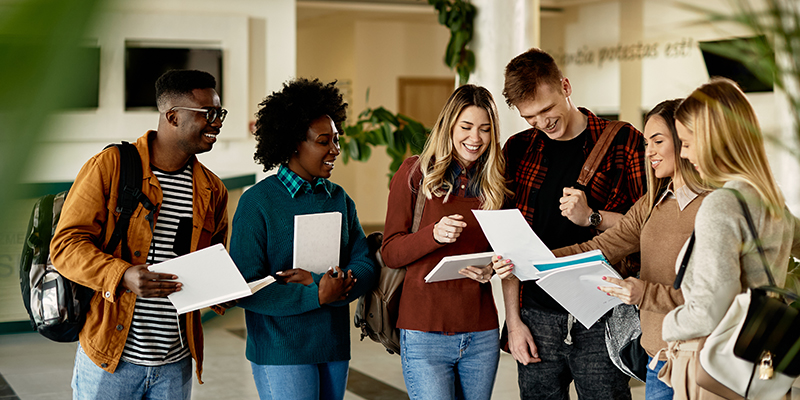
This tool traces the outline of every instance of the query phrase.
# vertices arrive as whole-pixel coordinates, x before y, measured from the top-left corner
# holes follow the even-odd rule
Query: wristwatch
[[[602,222],[603,219],[601,214],[597,211],[596,210],[592,210],[592,212],[589,217],[589,223],[591,227],[595,227],[599,226]]]

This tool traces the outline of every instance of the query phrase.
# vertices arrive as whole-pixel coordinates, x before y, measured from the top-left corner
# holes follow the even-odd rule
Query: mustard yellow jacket
[[[120,284],[124,273],[131,265],[145,264],[153,234],[150,223],[144,218],[150,213],[139,205],[132,216],[128,232],[128,243],[132,257],[132,264],[122,260],[119,245],[112,255],[102,252],[112,235],[119,214],[116,210],[120,169],[119,151],[109,148],[92,157],[81,169],[67,197],[51,245],[51,257],[53,264],[62,275],[95,291],[85,325],[80,333],[80,342],[88,357],[96,364],[108,372],[114,373],[122,354],[133,316],[136,298],[135,294],[122,288]],[[193,157],[193,223],[191,251],[227,242],[228,221],[227,212],[228,192],[220,179]],[[157,132],[149,131],[134,143],[141,157],[143,176],[142,192],[156,205],[161,204],[163,197],[162,190],[150,167],[148,138],[156,136]],[[187,314],[186,333],[191,354],[195,360],[198,381],[202,384],[203,335],[199,311]]]

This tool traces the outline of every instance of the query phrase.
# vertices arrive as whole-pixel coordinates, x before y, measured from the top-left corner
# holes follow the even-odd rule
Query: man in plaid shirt
[[[564,77],[552,57],[543,51],[534,48],[513,59],[506,67],[504,93],[508,106],[515,107],[532,128],[510,137],[504,147],[507,164],[506,175],[509,189],[515,193],[506,206],[518,208],[536,233],[550,249],[581,243],[615,224],[645,191],[644,139],[641,133],[628,123],[620,129],[586,188],[578,187],[576,182],[583,164],[608,122],[586,109],[576,107],[570,97],[573,90],[568,79]],[[518,363],[518,380],[522,399],[568,399],[569,384],[574,380],[579,399],[631,399],[627,376],[613,365],[606,350],[604,330],[606,315],[588,329],[582,325],[533,281],[522,282],[513,278],[503,280],[509,349]]]

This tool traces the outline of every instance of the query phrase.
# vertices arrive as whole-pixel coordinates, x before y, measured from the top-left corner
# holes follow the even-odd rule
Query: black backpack
[[[54,195],[48,194],[38,199],[33,208],[22,253],[20,267],[20,282],[23,302],[28,312],[33,330],[52,340],[59,342],[75,342],[83,326],[94,291],[71,281],[60,274],[50,261],[50,242],[59,220],[68,190]],[[123,259],[130,262],[131,257],[127,242],[127,232],[131,216],[140,203],[150,212],[156,208],[141,191],[142,180],[141,159],[135,146],[127,142],[107,146],[116,146],[120,153],[120,178],[118,206],[116,210],[120,215],[109,243],[103,251],[111,255],[121,243]]]

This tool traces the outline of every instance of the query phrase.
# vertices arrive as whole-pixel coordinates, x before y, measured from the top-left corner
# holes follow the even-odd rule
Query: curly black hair
[[[346,118],[346,104],[339,89],[335,87],[335,81],[324,85],[317,78],[312,81],[304,78],[298,78],[283,84],[282,91],[274,92],[259,104],[260,108],[256,115],[256,129],[255,134],[257,142],[254,160],[263,166],[265,172],[279,165],[287,162],[300,143],[307,140],[307,132],[311,123],[318,118],[327,115],[332,119],[338,131],[343,134],[342,124]]]

